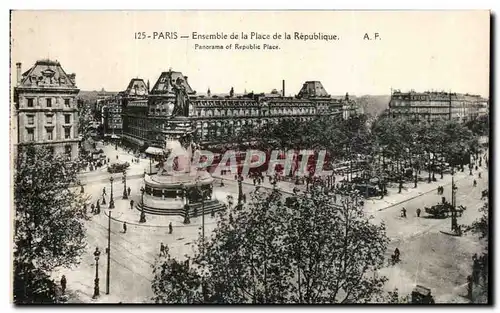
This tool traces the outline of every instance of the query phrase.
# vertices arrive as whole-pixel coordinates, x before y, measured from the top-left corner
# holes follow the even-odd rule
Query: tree
[[[358,194],[348,194],[341,206],[334,204],[331,198],[318,189],[314,189],[305,195],[286,199],[276,190],[271,193],[254,192],[247,207],[238,206],[230,212],[231,217],[222,216],[211,238],[205,242],[199,241],[190,271],[174,271],[176,262],[160,260],[155,264],[153,287],[155,294],[152,300],[162,303],[206,302],[213,303],[357,303],[374,301],[376,295],[380,294],[386,278],[377,276],[377,272],[383,265],[388,239],[385,234],[385,226],[372,224],[357,204]],[[183,292],[174,289],[174,283],[186,275],[194,282],[182,285]]]
[[[71,191],[71,187],[77,184],[76,174],[77,168],[71,164],[67,163],[61,155],[53,156],[46,148],[27,146],[20,151],[16,166],[14,185],[15,222],[14,229],[14,254],[15,278],[14,298],[16,303],[34,303],[42,299],[55,301],[50,297],[54,294],[52,289],[54,285],[48,277],[53,269],[62,266],[69,266],[77,262],[85,246],[84,240],[85,230],[83,222],[88,218],[84,204],[85,199],[80,193]]]

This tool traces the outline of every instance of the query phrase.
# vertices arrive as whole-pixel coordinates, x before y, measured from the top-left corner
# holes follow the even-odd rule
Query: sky
[[[281,90],[282,80],[286,81],[286,95],[296,95],[305,81],[321,81],[327,92],[333,95],[389,94],[392,89],[424,91],[438,90],[477,94],[489,97],[490,15],[487,11],[221,11],[15,11],[11,15],[11,63],[21,62],[23,72],[33,65],[36,60],[48,58],[59,61],[67,73],[76,73],[76,84],[82,90],[97,90],[120,91],[126,88],[131,78],[137,77],[149,80],[152,87],[162,72],[171,69],[187,76],[191,87],[199,93],[205,93],[209,87],[212,93],[228,93],[232,86],[236,93],[249,92],[269,92],[273,89]],[[218,32],[242,34],[254,32],[271,35],[270,40],[199,40],[180,38],[181,34],[192,37],[192,32],[211,34]],[[297,32],[306,34],[317,33],[336,35],[341,39],[335,41],[271,39],[274,33],[285,34]],[[278,45],[280,50],[196,50],[194,44],[205,45]],[[177,32],[178,39],[135,39],[136,32],[144,32],[148,35],[158,32]],[[375,31],[379,34],[380,40],[373,40]],[[366,32],[372,40],[363,40]]]

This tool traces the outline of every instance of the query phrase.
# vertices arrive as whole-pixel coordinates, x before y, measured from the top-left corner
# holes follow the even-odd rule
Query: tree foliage
[[[35,302],[38,298],[37,292],[41,290],[43,294],[48,295],[53,294],[47,290],[52,284],[48,281],[48,277],[53,269],[60,266],[68,266],[78,262],[80,254],[85,246],[84,240],[85,230],[83,221],[88,218],[84,206],[85,198],[70,189],[76,184],[76,167],[68,163],[60,156],[52,156],[49,151],[42,147],[27,146],[21,150],[17,161],[14,182],[15,221],[14,228],[14,249],[15,281],[17,285],[14,290],[16,303]],[[45,285],[45,287],[37,286],[38,283]]]
[[[153,300],[158,303],[354,303],[373,301],[374,297],[381,292],[386,277],[378,277],[375,272],[383,266],[384,255],[388,241],[383,224],[375,225],[364,214],[361,207],[357,205],[358,197],[354,193],[341,205],[333,204],[331,197],[313,188],[312,192],[287,202],[279,192],[253,194],[251,203],[246,207],[235,207],[230,217],[222,216],[212,236],[205,242],[199,241],[198,250],[189,269],[177,270],[179,261],[158,260],[154,267],[153,289],[155,293]],[[185,277],[190,277],[181,288],[176,288],[178,281],[185,281]]]

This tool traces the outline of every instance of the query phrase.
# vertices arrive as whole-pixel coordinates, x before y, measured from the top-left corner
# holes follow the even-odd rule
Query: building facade
[[[403,117],[415,120],[434,120],[439,119],[454,120],[462,122],[473,120],[482,115],[488,114],[489,100],[477,95],[463,94],[447,92],[417,92],[413,91],[407,92],[401,92],[398,90],[391,92],[391,97],[389,105],[389,115],[393,117]]]
[[[334,118],[347,118],[359,111],[355,101],[349,99],[348,95],[341,99],[333,99],[318,81],[307,81],[295,97],[284,97],[285,84],[283,80],[283,89],[281,93],[275,90],[268,93],[235,95],[233,88],[226,95],[212,95],[209,89],[205,95],[199,95],[189,86],[188,77],[179,72],[170,71],[161,73],[158,80],[150,91],[142,79],[133,79],[125,91],[121,93],[121,102],[123,106],[123,139],[129,143],[137,147],[157,146],[161,147],[164,143],[168,123],[173,111],[176,97],[173,85],[181,85],[189,98],[189,118],[202,145],[210,145],[219,143],[229,136],[236,134],[244,127],[255,127],[275,122],[281,119],[294,119],[306,121],[320,115],[328,115]]]
[[[54,154],[64,154],[70,159],[74,160],[78,158],[79,149],[78,122],[78,111],[76,97],[79,91],[75,83],[75,74],[66,74],[59,62],[48,60],[39,60],[27,72],[21,73],[21,63],[16,63],[17,75],[17,85],[14,89],[14,100],[17,125],[17,144],[21,147],[27,144],[42,145],[48,147]]]

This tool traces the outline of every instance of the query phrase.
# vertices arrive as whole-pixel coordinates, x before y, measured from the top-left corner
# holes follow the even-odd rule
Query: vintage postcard
[[[490,119],[490,11],[29,11],[15,10],[11,11],[10,104],[12,181],[12,301],[16,304],[60,303],[253,304],[393,304],[490,303],[489,205]]]

